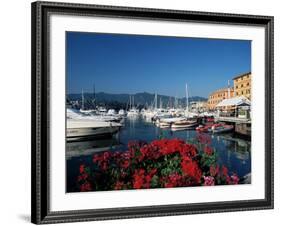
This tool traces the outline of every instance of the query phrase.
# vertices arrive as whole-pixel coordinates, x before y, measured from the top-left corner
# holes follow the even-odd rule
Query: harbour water
[[[194,129],[178,131],[172,131],[169,129],[162,129],[154,125],[151,121],[147,121],[141,117],[137,117],[133,118],[125,118],[124,126],[117,134],[110,138],[87,140],[88,141],[70,142],[66,142],[66,159],[67,175],[66,192],[76,192],[76,179],[79,173],[79,168],[80,164],[92,164],[92,157],[94,153],[108,150],[113,152],[116,151],[123,151],[127,150],[127,145],[129,141],[140,140],[148,142],[152,141],[156,139],[166,138],[170,139],[175,138],[179,138],[191,143],[195,142],[198,134]],[[209,134],[211,141],[211,147],[216,151],[218,158],[218,164],[227,166],[230,171],[236,173],[240,178],[250,173],[251,171],[251,143],[250,139],[243,137],[239,137],[234,133],[226,133],[222,134]]]

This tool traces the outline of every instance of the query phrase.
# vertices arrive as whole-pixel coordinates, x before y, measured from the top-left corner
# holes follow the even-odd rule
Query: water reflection
[[[123,151],[127,150],[128,142],[134,140],[140,140],[148,142],[161,138],[179,138],[185,140],[190,143],[197,143],[197,133],[194,129],[190,130],[172,131],[169,129],[161,129],[152,124],[150,121],[145,120],[139,117],[125,119],[124,126],[118,134],[111,138],[77,142],[71,142],[66,144],[67,174],[67,191],[71,191],[73,185],[76,177],[79,171],[79,165],[82,162],[91,162],[91,160],[93,153],[107,150],[114,151]],[[235,172],[240,178],[251,173],[251,141],[240,137],[232,133],[228,133],[226,134],[211,134],[207,135],[211,138],[211,146],[218,156],[218,163],[221,165],[226,165],[231,172]]]
[[[236,135],[232,134],[225,134],[223,135],[217,136],[221,141],[223,143],[227,150],[231,150],[233,155],[235,155],[237,159],[240,159],[242,164],[246,164],[246,161],[250,159],[251,148],[251,144],[250,141],[241,139],[242,138],[237,138],[233,137]]]
[[[74,157],[85,156],[90,155],[94,153],[109,150],[113,150],[119,147],[121,144],[119,140],[118,136],[114,136],[111,138],[101,139],[85,141],[69,142],[67,144],[66,154],[66,158],[67,160]]]

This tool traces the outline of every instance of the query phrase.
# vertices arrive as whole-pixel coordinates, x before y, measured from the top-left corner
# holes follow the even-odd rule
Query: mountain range
[[[108,104],[107,103],[117,102],[121,104],[129,104],[130,98],[131,95],[131,102],[133,101],[132,99],[134,99],[134,105],[137,106],[148,106],[154,104],[155,96],[155,94],[152,94],[147,92],[137,93],[133,95],[127,94],[112,94],[103,92],[99,92],[95,94],[91,93],[84,93],[84,98],[85,102],[93,101],[95,99],[97,104],[98,103]],[[157,97],[158,107],[160,104],[160,99],[162,103],[163,108],[165,106],[173,106],[175,102],[175,97],[164,95],[157,95]],[[77,93],[79,94],[68,94],[67,97],[69,101],[81,101],[82,97],[82,93]],[[189,102],[194,101],[207,101],[207,98],[202,97],[198,96],[193,96],[188,98]],[[186,100],[185,96],[182,98],[177,98],[178,105],[185,106]]]

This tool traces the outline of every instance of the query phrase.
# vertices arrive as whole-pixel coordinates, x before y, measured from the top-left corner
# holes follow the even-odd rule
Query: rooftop
[[[241,77],[248,75],[252,74],[250,73],[252,72],[246,72],[248,73],[244,73],[236,76],[231,80],[234,80]]]
[[[214,91],[209,94],[209,96],[219,92],[227,92],[228,91],[228,87],[224,88],[222,88]],[[230,87],[230,91],[234,91],[234,88],[232,87]]]
[[[239,97],[228,98],[230,99],[225,99],[218,104],[217,103],[216,107],[233,106],[238,106],[243,104],[247,105],[251,105],[251,103],[246,97],[242,96],[237,96]]]

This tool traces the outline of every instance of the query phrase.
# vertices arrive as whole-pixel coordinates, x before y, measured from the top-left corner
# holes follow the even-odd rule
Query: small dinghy
[[[219,124],[221,125],[216,125],[218,126],[214,125],[212,126],[211,129],[213,133],[220,133],[229,132],[233,130],[234,128],[234,126],[233,125]]]
[[[209,129],[213,126],[211,125],[204,125],[206,126],[202,125],[198,125],[200,126],[196,127],[196,131],[201,132],[209,132]]]
[[[172,130],[182,130],[191,128],[197,125],[198,125],[197,120],[181,120],[183,121],[179,121],[172,124],[171,127]]]

